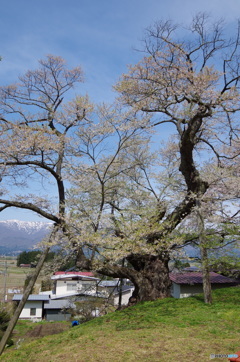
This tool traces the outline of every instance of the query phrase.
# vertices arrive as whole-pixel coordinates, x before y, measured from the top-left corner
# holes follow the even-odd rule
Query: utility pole
[[[7,301],[6,300],[6,296],[7,292],[6,294],[7,286],[7,271],[8,267],[6,257],[5,255],[5,259],[6,260],[2,261],[1,269],[4,269],[0,271],[0,274],[4,275],[3,276],[3,280],[2,278],[3,282],[3,290],[2,288],[3,294],[1,300],[3,302]]]
[[[4,287],[3,298],[3,302],[6,302],[7,300],[7,292],[6,294],[7,286],[7,269],[8,267],[6,257],[5,258],[5,264],[4,279]]]

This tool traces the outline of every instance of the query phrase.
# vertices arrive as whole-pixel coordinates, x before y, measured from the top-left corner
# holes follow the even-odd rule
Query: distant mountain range
[[[31,249],[45,237],[49,231],[51,223],[36,222],[30,222],[15,220],[8,220],[4,221],[0,221],[0,255],[17,255],[22,251]]]
[[[20,252],[30,250],[44,238],[48,233],[52,224],[51,223],[35,222],[31,222],[15,220],[7,220],[5,221],[0,221],[0,255],[18,255]],[[184,247],[185,252],[187,256],[193,258],[200,257],[199,249],[189,245]],[[240,256],[240,247],[235,245],[231,247],[237,249],[234,249],[236,255]],[[228,253],[229,249],[225,252]]]

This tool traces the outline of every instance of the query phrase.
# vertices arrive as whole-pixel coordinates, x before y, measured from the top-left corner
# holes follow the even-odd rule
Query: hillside
[[[36,361],[40,362],[47,361],[76,361],[80,362],[93,361],[105,362],[110,361],[154,361],[158,362],[173,361],[181,362],[190,361],[202,362],[209,361],[211,354],[232,354],[239,350],[240,330],[240,287],[234,287],[215,291],[213,295],[214,302],[212,306],[205,305],[201,296],[188,298],[179,300],[171,298],[144,303],[113,313],[76,327],[59,334],[37,339],[29,343],[27,338],[18,350],[8,350],[1,356],[0,361]]]

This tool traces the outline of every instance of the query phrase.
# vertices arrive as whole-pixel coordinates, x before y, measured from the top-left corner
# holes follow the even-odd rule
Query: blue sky
[[[160,18],[166,19],[170,18],[179,23],[188,24],[194,14],[199,11],[207,11],[216,18],[224,17],[227,23],[232,24],[240,15],[240,0],[203,0],[199,1],[189,0],[94,0],[43,0],[39,1],[29,0],[1,0],[0,19],[1,39],[0,54],[3,59],[0,65],[0,84],[5,85],[16,81],[17,77],[29,69],[36,69],[37,61],[49,54],[59,55],[66,59],[70,67],[81,65],[85,74],[85,84],[80,86],[78,91],[83,93],[87,92],[92,99],[97,102],[111,102],[114,98],[112,86],[126,69],[127,64],[135,63],[140,55],[134,48],[141,48],[140,41],[143,36],[144,29]],[[36,220],[36,216],[26,212],[13,210],[0,213],[0,220],[7,219]]]

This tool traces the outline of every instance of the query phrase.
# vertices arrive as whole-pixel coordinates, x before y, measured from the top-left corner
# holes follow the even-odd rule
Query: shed
[[[203,281],[201,272],[185,272],[181,273],[170,273],[170,278],[172,282],[171,293],[174,298],[179,298],[188,297],[195,294],[203,293]],[[213,290],[215,289],[228,287],[233,286],[239,284],[236,280],[223,276],[214,272],[210,272],[210,277],[211,285]]]

